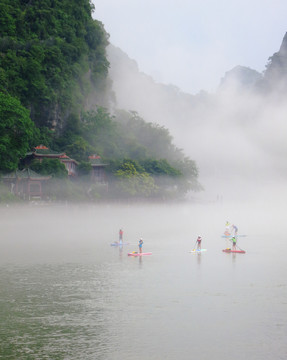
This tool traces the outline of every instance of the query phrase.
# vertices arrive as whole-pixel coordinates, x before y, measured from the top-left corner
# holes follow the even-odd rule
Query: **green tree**
[[[142,162],[142,165],[146,171],[150,174],[157,176],[161,176],[178,177],[182,175],[182,173],[177,169],[171,166],[166,159],[162,159],[158,160],[154,159],[147,159]]]
[[[97,107],[96,111],[91,111],[84,113],[82,117],[83,127],[83,135],[86,140],[94,147],[96,153],[103,155],[106,157],[118,157],[121,152],[121,147],[120,142],[123,140],[118,131],[118,126],[113,116],[111,116],[105,108],[101,107]]]
[[[68,173],[65,166],[60,160],[56,159],[52,159],[44,158],[40,163],[40,161],[36,159],[31,163],[30,168],[36,172],[40,174],[47,175],[52,175],[53,177],[60,178],[66,178],[68,177]]]
[[[198,169],[195,162],[187,157],[185,157],[180,161],[178,163],[178,167],[181,172],[182,172],[183,176],[178,183],[178,189],[181,194],[185,194],[189,191],[193,191],[195,192],[202,191],[203,189],[202,185],[198,182],[198,178],[199,174]]]
[[[72,142],[64,148],[69,156],[78,161],[82,161],[87,158],[90,153],[93,152],[93,148],[91,147],[87,141],[80,136],[75,136]]]
[[[117,186],[120,191],[120,194],[131,197],[149,197],[156,193],[157,189],[153,179],[148,173],[144,172],[138,172],[132,161],[126,161],[121,165],[120,169],[116,171],[115,175],[118,180]]]
[[[0,171],[11,171],[17,168],[20,158],[24,158],[26,153],[31,147],[35,139],[39,134],[34,124],[29,117],[29,111],[22,106],[19,100],[9,95],[0,92]]]

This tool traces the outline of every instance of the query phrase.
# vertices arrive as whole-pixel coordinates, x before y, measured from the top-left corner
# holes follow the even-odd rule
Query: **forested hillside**
[[[0,50],[0,171],[4,173],[22,166],[20,160],[26,153],[39,144],[45,145],[54,150],[63,152],[79,162],[79,174],[85,176],[90,170],[89,155],[98,154],[107,165],[107,170],[111,184],[116,184],[111,189],[109,196],[152,197],[180,196],[190,190],[200,190],[197,165],[174,145],[172,137],[167,129],[155,121],[147,123],[138,112],[117,109],[114,105],[116,101],[109,75],[109,63],[106,56],[106,50],[109,36],[106,32],[102,23],[92,18],[94,8],[89,0],[1,0]],[[48,171],[38,166],[37,171]]]

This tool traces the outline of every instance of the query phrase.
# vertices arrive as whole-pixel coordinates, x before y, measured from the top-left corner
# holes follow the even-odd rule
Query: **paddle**
[[[197,239],[194,245],[193,251],[195,251],[195,247],[197,243]]]
[[[241,251],[245,251],[242,249],[236,244],[236,248],[237,248]],[[232,239],[229,239],[229,241],[231,241],[233,243]]]
[[[240,248],[240,247],[236,245],[236,246],[240,251],[244,251],[244,250]]]

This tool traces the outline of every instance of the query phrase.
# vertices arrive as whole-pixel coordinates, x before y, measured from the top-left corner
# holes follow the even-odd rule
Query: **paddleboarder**
[[[121,228],[119,231],[119,243],[122,244],[123,240],[123,231]]]
[[[231,224],[227,221],[226,220],[225,229],[224,235],[229,236],[231,232],[231,228],[230,230]]]
[[[232,227],[233,232],[234,230],[234,236],[237,236],[238,230],[237,226],[233,224]]]
[[[236,243],[237,241],[235,236],[233,236],[231,240],[232,242],[232,250],[236,250]]]
[[[138,246],[139,246],[139,253],[142,253],[143,240],[144,239],[140,238]]]
[[[198,236],[197,241],[197,249],[200,250],[201,250],[201,243],[202,239],[201,236]]]

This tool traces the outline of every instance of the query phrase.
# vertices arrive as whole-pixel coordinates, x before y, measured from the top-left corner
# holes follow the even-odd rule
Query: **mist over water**
[[[202,359],[283,359],[286,355],[287,291],[285,254],[287,250],[286,239],[286,203],[272,199],[268,201],[191,203],[152,205],[100,205],[38,206],[1,208],[0,270],[0,328],[1,336],[0,357],[7,359],[163,359],[189,359],[195,357]],[[248,236],[238,238],[238,244],[247,254],[226,254],[221,251],[229,245],[227,240],[221,237],[227,220],[238,225],[239,234]],[[136,251],[139,237],[144,238],[144,250],[153,254],[140,259],[126,256],[129,251]],[[198,234],[203,238],[202,247],[208,251],[200,255],[188,253],[194,246]],[[123,248],[111,247],[111,243],[117,240],[120,227],[124,229],[124,241],[131,243]]]

